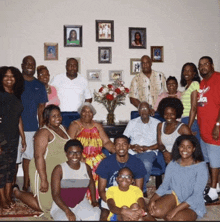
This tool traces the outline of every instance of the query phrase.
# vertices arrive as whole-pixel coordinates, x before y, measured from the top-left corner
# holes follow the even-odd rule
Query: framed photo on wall
[[[101,81],[101,70],[87,70],[87,79],[90,81]]]
[[[44,43],[44,60],[58,60],[58,43]]]
[[[122,76],[123,70],[109,70],[109,81],[113,81],[118,80],[116,79],[122,80]]]
[[[112,20],[96,20],[96,41],[99,42],[114,42],[114,21]]]
[[[131,58],[130,61],[130,74],[133,75],[137,74],[137,73],[141,72],[141,59],[137,58]]]
[[[98,47],[98,63],[111,63],[112,61],[112,52],[111,47]]]
[[[163,46],[151,46],[151,56],[152,62],[162,62],[164,61],[164,57]]]
[[[64,47],[82,47],[82,26],[76,25],[64,25]]]
[[[130,27],[129,28],[129,48],[132,49],[146,49],[146,39],[147,41],[146,32],[146,28]]]

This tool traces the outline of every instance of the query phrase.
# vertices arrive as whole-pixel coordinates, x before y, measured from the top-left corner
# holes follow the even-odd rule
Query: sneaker
[[[206,194],[204,197],[205,204],[206,203],[213,203],[218,201],[219,199],[220,198],[216,198],[212,199],[209,195],[210,194]]]
[[[220,194],[220,187],[218,182],[216,188],[218,194]]]
[[[206,196],[208,193],[210,189],[211,188],[207,185],[204,190],[203,192],[203,196]]]

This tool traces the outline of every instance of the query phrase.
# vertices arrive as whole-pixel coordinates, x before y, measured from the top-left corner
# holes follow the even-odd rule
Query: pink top
[[[155,104],[153,108],[154,108],[155,112],[157,110],[159,103],[162,99],[167,97],[171,97],[170,94],[169,96],[168,92],[164,92],[160,94],[159,95]],[[180,91],[176,91],[178,92],[173,96],[172,97],[175,97],[179,99],[181,99],[181,92]]]
[[[46,95],[48,95],[48,103],[47,101],[46,106],[52,104],[59,106],[60,105],[60,101],[58,97],[56,88],[54,86],[50,86],[51,90],[51,93]]]

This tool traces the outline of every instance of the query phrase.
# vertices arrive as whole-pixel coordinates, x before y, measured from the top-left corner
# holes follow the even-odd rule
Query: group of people
[[[132,80],[129,93],[130,101],[138,110],[139,116],[129,121],[123,135],[117,135],[112,143],[101,124],[93,120],[96,111],[92,104],[92,96],[86,79],[78,74],[78,61],[72,57],[66,61],[66,72],[56,76],[50,82],[50,76],[48,68],[42,65],[37,67],[37,78],[35,78],[36,62],[32,56],[25,56],[21,64],[22,72],[14,67],[0,66],[0,211],[16,207],[14,196],[35,210],[41,212],[46,217],[51,217],[55,220],[154,220],[161,218],[168,220],[195,220],[206,213],[205,202],[210,203],[218,200],[217,184],[220,164],[219,160],[220,154],[219,148],[220,144],[219,132],[220,122],[220,93],[217,84],[220,79],[220,73],[214,71],[214,65],[212,59],[207,56],[200,58],[198,66],[202,81],[194,63],[186,63],[182,68],[180,85],[186,88],[184,92],[178,91],[178,82],[174,76],[165,77],[164,73],[151,70],[152,62],[149,56],[144,55],[141,59],[141,71]],[[147,183],[150,177],[153,163],[157,156],[161,151],[167,165],[164,180],[147,205],[144,198],[147,194]],[[16,183],[16,177],[18,166],[22,162],[24,177],[22,191]],[[65,114],[70,112],[79,116],[67,126],[63,126],[62,121]],[[211,186],[207,187],[209,167],[211,175]],[[155,118],[158,114],[161,118]],[[104,153],[105,148],[108,152]]]

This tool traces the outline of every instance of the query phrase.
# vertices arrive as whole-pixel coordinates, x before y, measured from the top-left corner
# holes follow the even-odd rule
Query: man
[[[60,106],[61,112],[72,112],[72,111],[76,112],[83,102],[92,102],[92,97],[90,91],[88,87],[88,81],[83,77],[79,75],[78,70],[78,61],[74,58],[69,58],[66,63],[66,73],[63,73],[56,76],[52,79],[51,84],[52,85],[56,87],[60,101]]]
[[[203,79],[200,84],[200,88],[198,98],[197,119],[200,130],[201,140],[201,146],[204,158],[205,161],[210,164],[211,176],[211,186],[207,194],[204,196],[205,202],[210,203],[214,202],[219,200],[217,191],[216,186],[217,188],[219,170],[220,164],[220,138],[219,134],[220,130],[220,92],[219,88],[220,78],[220,73],[214,71],[214,66],[212,58],[208,56],[202,56],[199,61],[198,67],[200,74]]]
[[[128,152],[129,146],[129,138],[124,135],[118,135],[114,140],[115,147],[116,153],[113,154],[109,156],[102,160],[98,167],[95,173],[99,176],[98,185],[99,194],[102,200],[101,203],[101,213],[100,220],[103,221],[107,220],[108,215],[109,213],[109,209],[106,202],[106,191],[109,187],[117,185],[116,178],[119,170],[124,167],[127,167],[133,172],[135,181],[135,185],[139,187],[142,191],[143,183],[143,179],[146,174],[147,173],[143,163],[139,159],[134,156],[129,154]]]
[[[141,102],[138,107],[138,110],[140,117],[138,117],[129,121],[127,126],[123,134],[127,136],[127,137],[131,139],[129,153],[130,153],[141,159],[145,166],[147,173],[144,178],[143,192],[146,197],[146,193],[147,189],[146,184],[148,181],[151,174],[152,165],[154,160],[156,159],[158,151],[157,136],[157,126],[160,121],[154,118],[149,116],[150,108],[148,103],[146,102]]]
[[[34,152],[33,141],[33,137],[38,128],[43,127],[43,111],[45,107],[45,103],[48,102],[47,92],[44,85],[37,79],[34,76],[36,68],[36,61],[32,56],[28,55],[23,60],[21,66],[22,70],[22,74],[24,78],[25,82],[25,89],[21,97],[22,102],[24,109],[21,116],[22,118],[24,130],[27,146],[25,152],[21,153],[22,149],[20,141],[19,143],[17,161],[15,163],[20,164],[22,159],[22,164],[24,175],[24,179],[23,190],[27,192],[29,185],[29,163],[33,156]]]
[[[151,108],[150,111],[151,114],[154,114],[154,110],[152,108],[154,105],[157,99],[158,95],[164,91],[166,91],[166,79],[163,73],[162,72],[158,72],[151,69],[152,63],[152,61],[150,57],[146,55],[142,56],[141,61],[142,72],[138,73],[132,80],[130,87],[130,90],[129,95],[131,104],[132,104],[136,107],[138,107],[139,103],[143,101],[147,101]]]

